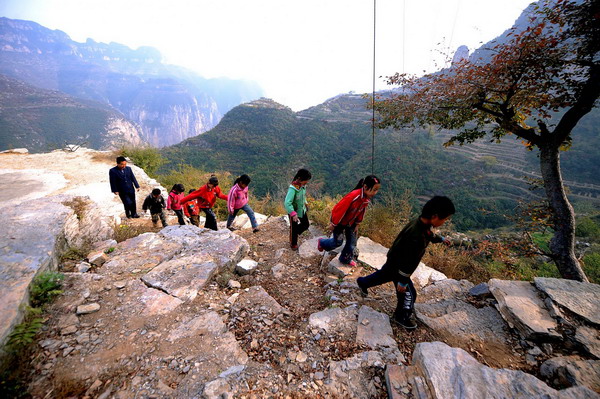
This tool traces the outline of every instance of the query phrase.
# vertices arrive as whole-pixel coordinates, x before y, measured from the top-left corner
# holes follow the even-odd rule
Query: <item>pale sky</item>
[[[161,52],[166,62],[188,68],[207,78],[224,77],[256,81],[263,89],[266,96],[297,111],[318,104],[335,95],[352,91],[360,93],[371,91],[373,64],[373,0],[68,0],[0,0],[0,16],[34,21],[48,28],[62,30],[75,41],[84,42],[88,37],[100,42],[117,42],[135,49],[141,46],[153,46]],[[377,17],[376,76],[387,76],[399,71],[421,75],[447,65],[440,51],[453,53],[459,45],[467,45],[471,51],[508,29],[532,0],[377,0]],[[386,89],[383,79],[377,78],[376,90]]]

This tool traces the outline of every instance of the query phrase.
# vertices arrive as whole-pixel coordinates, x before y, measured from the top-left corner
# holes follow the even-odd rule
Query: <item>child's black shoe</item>
[[[363,286],[362,285],[360,281],[361,281],[362,277],[359,277],[357,280],[357,284],[360,291],[361,296],[365,299],[368,295],[368,289]]]
[[[417,325],[416,320],[412,317],[398,317],[394,316],[392,319],[393,322],[398,325],[408,330],[412,330],[416,329]]]

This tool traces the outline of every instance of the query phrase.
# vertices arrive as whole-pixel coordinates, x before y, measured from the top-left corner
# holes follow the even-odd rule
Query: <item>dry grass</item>
[[[116,159],[117,157],[122,155],[121,151],[115,150],[111,151],[108,151],[96,152],[92,155],[91,159],[96,162],[110,163],[116,165]]]
[[[119,243],[131,238],[136,237],[141,234],[149,232],[155,232],[156,230],[153,226],[136,224],[123,223],[121,224],[115,224],[113,227],[114,235],[114,239]]]
[[[429,246],[423,260],[425,264],[443,273],[449,278],[459,280],[466,279],[476,284],[483,282],[487,282],[490,278],[495,277],[485,266],[466,250],[461,248],[448,247],[442,244],[435,244]]]

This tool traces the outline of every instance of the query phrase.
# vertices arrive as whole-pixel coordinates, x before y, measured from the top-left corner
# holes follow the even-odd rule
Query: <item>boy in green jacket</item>
[[[284,205],[290,219],[290,247],[295,250],[298,248],[298,236],[302,233],[307,230],[309,226],[309,222],[307,214],[306,199],[306,185],[312,177],[311,173],[306,169],[300,169],[295,175],[286,195],[284,202]]]
[[[430,229],[441,227],[455,212],[454,203],[446,196],[435,196],[424,205],[420,216],[407,224],[399,234],[387,254],[387,260],[381,269],[367,276],[358,278],[357,283],[362,295],[367,297],[369,288],[392,281],[396,289],[397,299],[397,305],[392,320],[407,329],[416,329],[416,322],[412,316],[417,293],[410,278],[412,274],[418,266],[429,243],[444,243],[449,245],[450,241],[441,236],[434,234]]]

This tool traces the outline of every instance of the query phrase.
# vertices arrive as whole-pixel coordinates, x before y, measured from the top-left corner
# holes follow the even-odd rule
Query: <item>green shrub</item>
[[[583,269],[590,282],[597,284],[600,284],[600,253],[592,253],[584,256],[583,259]]]
[[[149,175],[155,177],[156,172],[166,161],[157,149],[152,147],[123,147],[121,151],[122,156],[128,157],[135,165],[143,169]]]
[[[43,325],[43,318],[38,317],[41,312],[41,310],[37,308],[32,308],[28,307],[26,313],[25,320],[16,326],[9,336],[7,344],[9,350],[15,352],[19,352],[21,348],[25,347],[33,342],[36,335],[39,330]]]
[[[589,217],[584,217],[577,220],[576,232],[576,236],[589,238],[596,239],[600,239],[600,225],[593,219]]]
[[[33,282],[30,287],[30,302],[33,307],[39,307],[52,301],[56,297],[62,293],[62,282],[64,279],[64,275],[56,272],[43,272],[34,278]]]

